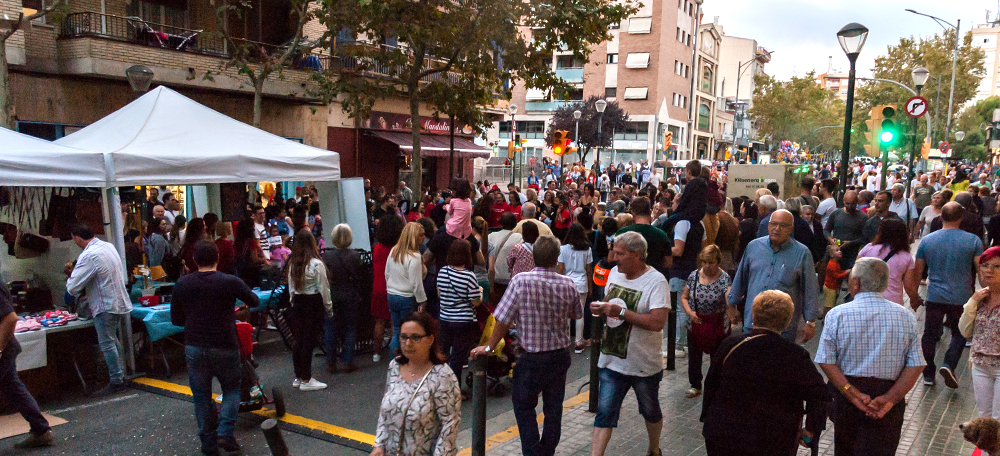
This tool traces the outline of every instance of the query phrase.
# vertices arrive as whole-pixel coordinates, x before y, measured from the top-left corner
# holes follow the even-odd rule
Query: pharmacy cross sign
[[[927,100],[919,96],[914,96],[907,101],[905,105],[906,114],[913,118],[918,118],[923,116],[927,112],[928,104]]]

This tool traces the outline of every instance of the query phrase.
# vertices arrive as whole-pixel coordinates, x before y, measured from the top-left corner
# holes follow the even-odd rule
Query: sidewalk
[[[957,390],[948,389],[940,378],[935,387],[926,387],[920,381],[909,394],[903,431],[897,455],[971,455],[976,447],[964,441],[957,425],[977,416],[967,360],[969,354],[966,350],[957,373],[960,386]],[[689,386],[687,380],[687,359],[677,359],[676,371],[665,371],[659,394],[664,417],[664,423],[660,443],[663,455],[705,455],[704,440],[701,434],[702,426],[698,419],[702,408],[701,398],[688,399],[683,396]],[[561,440],[555,455],[589,455],[594,415],[588,412],[587,389],[577,396],[577,388],[588,379],[584,378],[568,386],[564,406]],[[619,428],[615,429],[606,453],[610,455],[644,455],[647,447],[647,437],[644,422],[639,413],[634,393],[629,391],[622,408]],[[487,424],[487,455],[504,456],[522,455],[512,411],[491,420]],[[833,455],[834,425],[828,421],[827,428],[820,441],[820,455]],[[460,435],[459,443],[460,447],[468,447],[470,443],[467,431]],[[938,350],[939,360],[950,337],[946,331]],[[806,345],[811,353],[815,353],[816,339]],[[919,327],[923,327],[923,310],[918,313]],[[798,455],[809,456],[809,450],[801,449]],[[708,360],[705,356],[704,372],[708,367]],[[822,328],[817,329],[817,339]]]

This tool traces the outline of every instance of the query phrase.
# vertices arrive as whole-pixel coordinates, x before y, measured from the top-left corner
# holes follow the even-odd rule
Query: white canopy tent
[[[253,127],[217,112],[163,86],[159,86],[121,109],[74,133],[58,140],[57,144],[111,154],[113,167],[107,181],[110,187],[142,185],[196,184],[296,180],[311,181],[334,181],[340,179],[340,154],[294,142]]]
[[[9,130],[0,127],[0,185],[9,186],[38,187],[92,187],[105,188],[107,181],[104,154],[92,152],[62,145]]]

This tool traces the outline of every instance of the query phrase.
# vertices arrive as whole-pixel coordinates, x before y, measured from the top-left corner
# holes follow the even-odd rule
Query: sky
[[[901,37],[916,36],[928,37],[944,31],[933,19],[906,12],[906,8],[939,17],[953,24],[959,19],[963,36],[976,25],[985,23],[988,9],[992,20],[997,18],[1000,0],[760,0],[704,0],[703,9],[704,14],[703,23],[711,23],[716,15],[726,35],[756,39],[759,45],[773,52],[772,59],[764,68],[765,72],[784,81],[793,76],[802,76],[814,69],[818,74],[826,72],[829,64],[829,56],[833,56],[833,69],[846,71],[849,67],[848,59],[840,47],[836,35],[840,28],[851,22],[859,22],[870,30],[867,40],[858,58],[857,73],[859,77],[870,76],[875,57],[886,54],[889,45],[898,44]]]

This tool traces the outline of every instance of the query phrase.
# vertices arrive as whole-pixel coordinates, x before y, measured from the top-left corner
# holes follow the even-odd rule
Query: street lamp
[[[602,152],[603,146],[602,128],[603,118],[603,113],[607,106],[607,102],[602,99],[595,102],[595,107],[596,111],[600,114],[599,117],[598,133],[599,137],[598,146],[598,157],[600,157]]]
[[[516,140],[516,127],[515,116],[517,112],[518,108],[517,104],[511,103],[508,108],[508,110],[511,116],[511,140],[514,141]],[[518,157],[515,157],[511,162],[511,169],[512,171],[510,184],[514,184],[515,163]],[[520,145],[515,143],[515,154],[516,152],[516,148]]]
[[[947,31],[949,27],[955,30],[955,41],[953,53],[953,60],[950,91],[948,109],[948,118],[946,124],[945,138],[949,137],[952,120],[952,118],[955,84],[955,78],[959,45],[960,37],[960,18],[954,25],[940,18],[930,15],[918,12],[912,9],[906,9],[905,11],[915,14],[931,18],[940,25],[943,29]]]
[[[848,82],[843,142],[841,158],[840,175],[841,186],[840,193],[842,199],[848,184],[847,180],[853,110],[855,81],[855,71],[857,58],[865,43],[869,29],[862,25],[857,23],[849,23],[837,32],[838,40],[850,63],[850,68]]]
[[[143,93],[147,92],[152,81],[154,74],[152,70],[143,65],[134,65],[125,70],[125,74],[127,79],[134,92]]]
[[[957,141],[963,141],[966,135],[964,131],[958,131],[955,133],[955,137]]]
[[[578,136],[579,132],[579,121],[582,116],[582,112],[580,110],[576,110],[572,113],[575,120],[575,135],[574,139],[578,152],[580,147]],[[563,165],[563,160],[565,153],[560,156],[560,170]],[[585,162],[583,165],[585,166]]]
[[[913,169],[917,147],[917,118],[913,117],[911,121],[912,131],[913,136],[912,139],[911,151],[908,163],[908,177],[907,184],[905,188],[905,194],[908,199],[915,174]],[[920,67],[911,71],[911,77],[916,90],[917,97],[919,96],[922,88],[928,80],[930,73],[926,68]],[[928,131],[928,135],[931,133]]]

